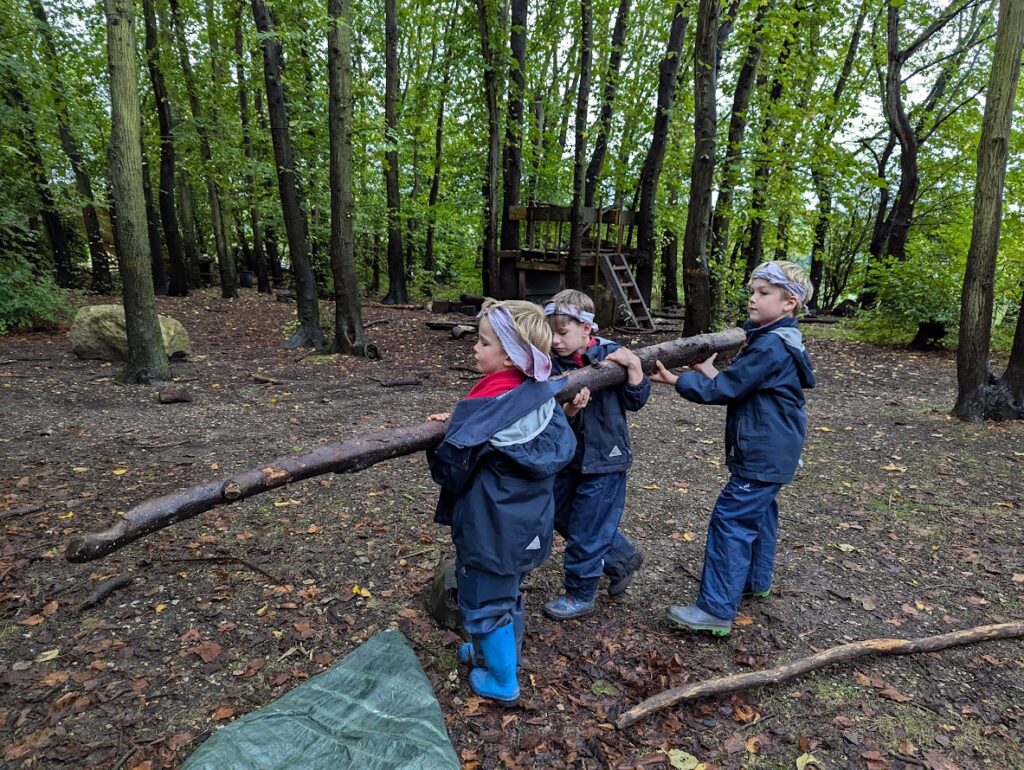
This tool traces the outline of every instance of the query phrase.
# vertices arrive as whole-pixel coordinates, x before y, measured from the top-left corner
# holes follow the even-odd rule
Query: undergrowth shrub
[[[51,329],[70,318],[72,311],[66,291],[58,287],[50,275],[35,275],[31,266],[22,256],[0,256],[0,335],[14,330],[38,330]]]

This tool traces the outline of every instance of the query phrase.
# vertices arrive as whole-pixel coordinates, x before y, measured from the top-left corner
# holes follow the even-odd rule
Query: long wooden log
[[[986,641],[1024,636],[1024,620],[971,628],[939,635],[908,640],[886,638],[865,640],[834,647],[771,669],[711,679],[664,691],[643,701],[620,715],[615,724],[620,730],[628,727],[652,713],[684,701],[743,690],[759,686],[784,682],[809,671],[873,654],[882,655],[901,655],[922,652],[929,652]]]
[[[328,473],[352,473],[389,459],[425,450],[437,445],[445,435],[446,423],[428,422],[419,425],[376,432],[363,437],[325,445],[307,453],[286,456],[222,480],[209,482],[145,501],[127,511],[111,528],[101,532],[80,534],[71,538],[65,557],[71,562],[84,562],[100,558],[146,535],[224,504],[232,503],[301,480]],[[655,369],[655,361],[660,360],[669,368],[684,366],[703,360],[713,353],[734,350],[743,343],[746,334],[738,329],[672,340],[636,351],[648,373]],[[624,382],[627,370],[612,362],[602,362],[593,366],[571,372],[566,378],[566,385],[556,398],[561,402],[569,400],[584,386],[596,391]]]

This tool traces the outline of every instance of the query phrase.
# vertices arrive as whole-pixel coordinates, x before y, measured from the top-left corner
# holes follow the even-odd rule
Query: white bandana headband
[[[773,285],[781,287],[785,289],[802,303],[806,297],[806,288],[800,283],[792,281],[788,278],[782,268],[775,262],[766,262],[757,268],[751,275],[751,280],[760,279],[764,280]]]
[[[551,371],[551,360],[549,356],[541,352],[537,347],[521,338],[513,323],[511,315],[506,307],[498,306],[479,313],[478,319],[486,316],[506,353],[518,369],[538,382],[543,382],[549,379]]]
[[[559,303],[549,302],[544,306],[544,312],[546,316],[559,315],[563,315],[574,319],[581,323],[590,323],[593,331],[597,331],[599,327],[595,320],[594,313],[583,311],[571,305]]]

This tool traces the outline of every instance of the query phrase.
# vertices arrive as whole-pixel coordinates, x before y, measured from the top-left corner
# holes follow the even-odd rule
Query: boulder
[[[70,331],[70,338],[73,351],[81,358],[119,361],[127,359],[127,345],[124,308],[120,305],[91,305],[83,307],[77,312]],[[171,317],[158,315],[165,348],[169,357],[185,357],[191,353],[190,340],[182,324]]]

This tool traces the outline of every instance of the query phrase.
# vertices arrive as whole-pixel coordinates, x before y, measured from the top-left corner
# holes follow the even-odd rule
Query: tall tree
[[[91,177],[87,169],[78,144],[71,130],[71,119],[61,77],[61,58],[58,54],[52,29],[41,0],[30,0],[32,11],[38,22],[43,41],[43,53],[54,95],[59,134],[62,147],[72,166],[79,196],[91,259],[91,289],[104,294],[112,289],[110,258],[101,234],[99,219],[95,209]]]
[[[191,113],[199,140],[200,156],[205,167],[204,174],[211,215],[211,224],[221,277],[221,293],[224,298],[237,297],[237,276],[234,264],[234,254],[228,237],[226,204],[213,164],[213,157],[207,123],[204,118],[190,58],[189,49],[178,0],[170,0],[170,8],[179,60],[187,92]],[[211,56],[216,63],[215,30],[208,23],[211,47]]]
[[[508,107],[505,136],[503,171],[504,192],[503,201],[503,219],[500,239],[502,251],[519,249],[519,221],[510,219],[509,212],[511,207],[519,203],[522,168],[522,156],[524,125],[524,103],[527,37],[528,0],[511,0],[510,51],[508,89]]]
[[[498,104],[500,88],[498,71],[500,59],[496,43],[497,31],[504,27],[500,8],[494,9],[494,0],[476,0],[484,70],[484,93],[488,117],[488,147],[486,171],[483,187],[484,211],[482,254],[482,283],[484,293],[490,296],[498,296],[500,292],[500,267],[497,245],[499,206],[498,198],[500,178],[501,148],[501,119]]]
[[[108,45],[108,66],[110,82],[111,134],[108,159],[113,200],[116,212],[115,222],[118,260],[123,289],[128,358],[123,377],[127,382],[144,383],[170,380],[170,371],[157,314],[152,283],[142,176],[141,130],[137,75],[135,22],[131,0],[104,0]]]
[[[711,303],[707,251],[708,236],[712,211],[711,197],[716,147],[717,119],[715,102],[717,87],[717,46],[720,0],[700,0],[694,52],[694,144],[686,227],[683,243],[683,276],[685,311],[685,334],[693,335],[711,332]]]
[[[328,11],[331,21],[328,33],[329,113],[331,210],[331,263],[334,280],[335,310],[334,351],[376,358],[376,349],[367,343],[362,322],[358,282],[355,269],[354,240],[354,213],[352,149],[353,118],[350,7],[349,0],[329,0]]]
[[[160,164],[158,198],[160,217],[170,265],[167,287],[167,293],[172,296],[187,296],[188,288],[183,245],[179,230],[174,198],[176,171],[176,161],[174,137],[174,122],[170,98],[165,84],[160,62],[159,38],[156,17],[152,0],[143,0],[145,35],[146,62],[153,90],[160,132]]]
[[[386,148],[384,162],[384,172],[386,185],[388,236],[387,255],[389,286],[383,302],[391,304],[403,304],[408,302],[402,244],[402,229],[398,158],[399,126],[397,104],[399,88],[399,65],[398,54],[399,38],[397,0],[384,0],[385,14],[385,134]]]
[[[957,356],[958,397],[953,412],[961,420],[977,422],[985,418],[1024,417],[1024,381],[1016,382],[1016,393],[1005,381],[990,384],[991,372],[988,361],[993,309],[996,257],[999,247],[1010,130],[1021,65],[1021,53],[1024,42],[1024,0],[1001,0],[995,51],[986,97],[981,137],[979,142],[972,233],[961,297],[960,334]],[[1018,318],[1018,332],[1024,324],[1024,319]]]
[[[614,24],[608,61],[604,74],[601,108],[597,122],[593,152],[586,170],[584,205],[588,207],[594,206],[597,185],[600,178],[607,150],[609,133],[614,112],[613,106],[619,82],[619,74],[628,23],[630,0],[619,0]]]
[[[289,340],[284,344],[284,348],[310,347],[321,350],[326,344],[320,324],[317,288],[309,258],[306,221],[296,177],[294,152],[289,127],[288,110],[282,81],[283,59],[281,44],[270,9],[263,0],[252,0],[252,8],[256,27],[261,36],[264,62],[264,77],[280,199],[295,281],[299,325]]]
[[[690,17],[683,15],[684,7],[681,2],[675,2],[666,52],[659,65],[659,75],[656,109],[652,137],[640,175],[637,241],[640,254],[636,277],[637,284],[646,301],[650,303],[653,285],[655,250],[655,212],[657,187],[664,161],[672,107],[674,102],[678,70],[684,36]]]
[[[593,36],[592,28],[593,14],[590,0],[580,0],[580,52],[579,85],[575,117],[575,148],[569,248],[566,272],[566,284],[569,288],[582,289],[581,253],[582,249],[582,240],[585,224],[583,220],[586,166],[586,147]],[[591,237],[599,237],[601,223],[597,222]]]

